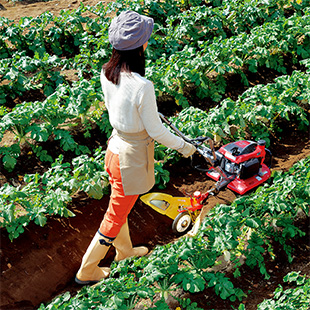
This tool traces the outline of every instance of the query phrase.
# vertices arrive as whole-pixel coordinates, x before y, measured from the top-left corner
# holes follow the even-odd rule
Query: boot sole
[[[100,281],[91,281],[93,280],[85,281],[79,280],[76,276],[75,278],[75,282],[80,285],[91,285],[96,284]]]

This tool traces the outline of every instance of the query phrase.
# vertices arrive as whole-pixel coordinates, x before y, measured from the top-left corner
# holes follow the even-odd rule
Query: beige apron
[[[126,133],[114,130],[114,133],[118,135],[121,139],[119,150],[119,155],[120,169],[122,178],[122,182],[125,195],[132,195],[141,194],[149,191],[155,185],[154,164],[154,139],[151,138],[145,130],[137,133]]]

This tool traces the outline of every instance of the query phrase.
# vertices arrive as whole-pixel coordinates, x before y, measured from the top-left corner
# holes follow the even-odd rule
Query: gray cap
[[[137,13],[138,12],[130,11],[122,11],[121,14],[113,19],[109,28],[109,40],[113,47],[114,48],[121,51],[128,50],[132,50],[141,46],[146,43],[149,39],[153,30],[154,24],[154,19]]]

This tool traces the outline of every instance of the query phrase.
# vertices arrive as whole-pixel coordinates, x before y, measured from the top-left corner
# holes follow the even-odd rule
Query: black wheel
[[[187,231],[187,230],[190,226],[192,222],[190,215],[188,212],[183,212],[179,214],[176,217],[173,222],[172,227],[173,232],[174,232],[178,234],[182,234]]]

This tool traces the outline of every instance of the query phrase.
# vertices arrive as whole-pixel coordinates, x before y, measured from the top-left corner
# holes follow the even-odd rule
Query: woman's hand
[[[184,146],[181,148],[177,150],[186,158],[192,155],[196,152],[196,147],[193,145],[189,143],[184,141]]]

